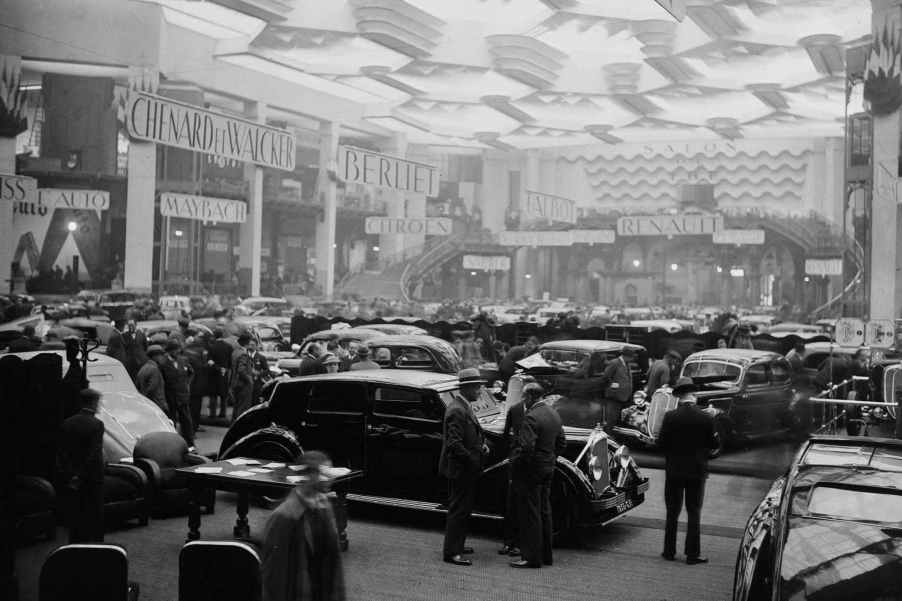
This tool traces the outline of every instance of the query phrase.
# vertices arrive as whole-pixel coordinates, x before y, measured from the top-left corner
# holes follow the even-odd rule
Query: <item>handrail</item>
[[[857,266],[858,270],[845,287],[840,292],[820,306],[816,308],[812,311],[812,315],[816,317],[825,311],[831,308],[859,285],[863,277],[864,266],[863,261],[864,252],[858,241],[853,239],[852,250],[852,257]]]
[[[459,242],[464,238],[466,234],[458,234],[446,237],[440,240],[435,246],[419,256],[409,261],[405,267],[400,279],[400,283],[403,299],[407,302],[411,302],[408,289],[411,272],[422,265],[428,265],[432,255],[438,254],[446,248],[450,246],[457,247]]]

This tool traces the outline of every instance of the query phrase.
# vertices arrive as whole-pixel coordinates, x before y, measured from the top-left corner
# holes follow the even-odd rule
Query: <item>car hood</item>
[[[788,532],[783,548],[780,570],[780,599],[787,601],[839,601],[849,599],[860,601],[881,601],[900,598],[902,594],[902,580],[898,577],[902,570],[902,532],[877,524],[838,520],[794,517],[789,519]]]
[[[104,456],[106,461],[117,461],[125,457],[131,457],[137,439],[146,434],[161,431],[172,432],[176,431],[171,421],[155,403],[136,392],[104,392],[100,405],[98,415],[105,427],[104,444]]]

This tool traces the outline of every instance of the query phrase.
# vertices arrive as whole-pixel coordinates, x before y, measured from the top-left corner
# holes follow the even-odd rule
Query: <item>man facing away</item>
[[[480,390],[484,382],[476,368],[467,368],[460,371],[458,376],[460,385],[459,393],[455,393],[444,415],[443,442],[439,463],[439,472],[448,479],[449,497],[443,553],[443,561],[456,565],[469,566],[473,563],[462,555],[473,553],[473,549],[465,546],[468,523],[475,502],[476,484],[482,468],[482,455],[488,450],[484,442],[484,433],[470,404],[479,400]]]
[[[673,377],[679,369],[682,358],[678,351],[673,350],[669,350],[662,359],[656,361],[649,369],[647,377],[647,384],[645,390],[646,397],[650,400],[653,394],[661,387],[671,385]]]
[[[602,376],[603,400],[605,431],[610,432],[611,428],[619,423],[622,409],[632,400],[632,379],[628,361],[633,355],[632,349],[624,348],[617,357],[608,363]]]
[[[672,392],[678,399],[678,407],[665,414],[657,443],[666,456],[665,475],[665,493],[666,515],[664,548],[661,556],[668,560],[675,559],[677,525],[684,501],[687,513],[687,531],[684,550],[687,564],[691,565],[705,563],[709,560],[701,555],[700,544],[700,515],[703,502],[705,481],[708,473],[707,467],[710,451],[717,448],[718,442],[713,419],[696,406],[695,387],[690,378],[680,378]]]
[[[322,353],[322,349],[320,345],[316,343],[310,343],[304,353],[301,357],[301,361],[299,371],[299,376],[313,375],[321,372],[320,356]]]
[[[247,334],[243,334],[238,337],[238,348],[232,352],[232,376],[231,389],[234,402],[232,421],[236,420],[241,414],[252,406],[254,385],[253,362],[248,350],[251,343],[251,337]]]
[[[64,512],[69,530],[69,543],[102,542],[104,537],[103,487],[104,475],[103,443],[104,425],[96,416],[102,394],[96,390],[88,388],[79,393],[81,408],[76,414],[66,419],[61,425],[57,462]]]
[[[136,387],[141,394],[155,402],[163,411],[169,415],[169,409],[165,393],[165,386],[162,374],[157,363],[165,359],[165,354],[164,349],[158,345],[151,345],[146,352],[148,359],[140,368],[137,373],[135,379]]]
[[[381,369],[380,365],[370,359],[370,349],[365,343],[361,343],[357,348],[356,352],[356,356],[359,360],[351,364],[349,370],[353,371],[375,369]]]
[[[499,549],[498,554],[514,556],[520,555],[519,538],[518,502],[513,485],[513,460],[519,450],[519,434],[526,411],[522,392],[519,401],[511,406],[507,411],[503,433],[503,443],[508,455],[509,462],[508,467],[508,486],[503,527],[504,545]]]
[[[551,485],[557,456],[565,451],[566,442],[561,419],[556,410],[542,400],[544,390],[538,383],[530,383],[524,387],[523,396],[526,413],[520,429],[518,447],[513,460],[513,484],[519,504],[519,527],[521,551],[521,560],[509,563],[514,568],[538,568],[544,565],[553,565],[552,548],[552,534]]]

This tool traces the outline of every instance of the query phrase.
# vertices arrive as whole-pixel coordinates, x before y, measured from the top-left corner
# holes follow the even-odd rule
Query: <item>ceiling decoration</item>
[[[653,0],[328,0],[211,0],[215,5],[257,7],[254,19],[269,11],[264,30],[254,34],[253,21],[207,24],[178,23],[216,39],[219,59],[258,70],[358,103],[366,120],[390,132],[404,132],[412,144],[460,145],[464,148],[557,148],[572,144],[613,144],[657,141],[842,136],[845,101],[845,51],[869,42],[871,25],[870,0],[687,0],[687,18],[678,23]],[[173,11],[194,2],[155,0]],[[215,10],[204,18],[219,19]]]

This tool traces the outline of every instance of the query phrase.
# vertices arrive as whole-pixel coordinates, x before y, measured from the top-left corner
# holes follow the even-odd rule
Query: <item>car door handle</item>
[[[384,434],[388,433],[389,429],[387,426],[379,426],[367,425],[367,431],[372,434]]]

